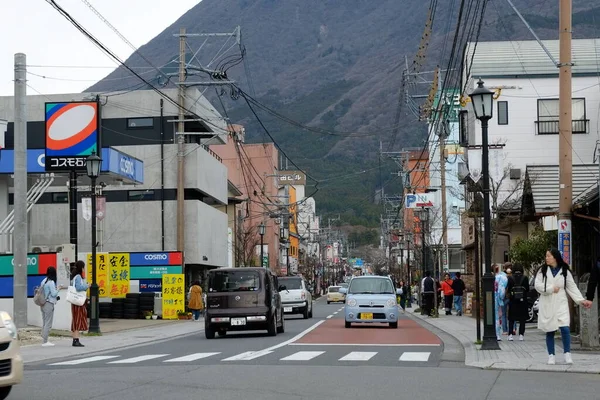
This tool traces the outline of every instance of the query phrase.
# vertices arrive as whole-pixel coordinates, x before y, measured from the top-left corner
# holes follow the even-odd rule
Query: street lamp
[[[476,118],[481,121],[482,129],[482,173],[484,205],[484,254],[485,272],[482,278],[482,284],[484,296],[484,331],[482,347],[483,350],[500,350],[496,337],[494,303],[495,299],[494,286],[495,279],[491,269],[491,221],[489,175],[488,121],[493,117],[493,99],[494,93],[485,87],[483,81],[479,79],[477,88],[470,94],[471,100]]]
[[[91,212],[92,216],[91,223],[92,258],[91,256],[92,270],[92,284],[90,288],[91,310],[89,333],[100,333],[99,318],[99,287],[96,280],[97,274],[96,251],[97,247],[96,230],[96,180],[100,174],[102,159],[96,155],[96,152],[92,152],[90,156],[87,157],[86,162],[87,175],[91,180]]]
[[[286,262],[287,276],[290,276],[290,261],[289,254],[290,244],[289,240],[285,243],[286,253]]]
[[[269,267],[267,266],[264,265],[264,245],[263,238],[264,240],[265,230],[266,228],[264,222],[260,222],[262,223],[259,225],[260,245],[261,245],[260,252],[260,259],[261,267]]]

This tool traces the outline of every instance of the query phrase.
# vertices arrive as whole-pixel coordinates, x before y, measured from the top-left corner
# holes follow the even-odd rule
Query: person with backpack
[[[51,266],[47,268],[46,278],[41,282],[40,287],[36,288],[36,292],[34,295],[34,302],[41,307],[42,317],[42,327],[41,334],[43,342],[42,347],[50,347],[55,345],[49,341],[49,334],[53,323],[54,307],[59,298],[59,290],[64,288],[56,285],[57,277],[57,272],[55,267]]]
[[[555,355],[555,332],[560,329],[565,359],[565,364],[573,364],[570,347],[571,343],[570,330],[570,315],[567,294],[577,304],[590,308],[593,303],[584,298],[574,281],[572,274],[558,249],[553,248],[546,252],[545,263],[540,269],[535,279],[535,289],[540,293],[538,321],[538,328],[546,333],[546,344],[549,357],[548,364],[552,365],[556,364]]]
[[[515,331],[515,323],[519,322],[519,340],[523,342],[528,312],[528,304],[529,280],[523,273],[523,267],[519,264],[514,264],[512,269],[513,273],[508,278],[507,292],[509,301],[508,315],[509,325],[509,333],[508,340],[513,342],[513,334]]]

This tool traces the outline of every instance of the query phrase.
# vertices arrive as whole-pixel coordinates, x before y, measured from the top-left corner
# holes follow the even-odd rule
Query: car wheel
[[[6,386],[0,388],[0,400],[3,400],[7,398],[11,391],[12,387],[13,386]]]
[[[277,334],[277,318],[276,314],[274,314],[267,330],[269,336],[276,336]]]
[[[281,325],[281,326],[277,328],[277,333],[284,333],[285,331],[285,325],[284,327],[285,322],[285,318],[283,318],[283,314],[282,312]]]
[[[309,314],[309,318],[313,318],[313,307],[311,302]]]
[[[215,330],[210,325],[206,325],[205,328],[205,335],[206,339],[214,339],[215,335]]]
[[[304,319],[308,319],[309,317],[309,305],[307,305],[302,314]]]
[[[327,304],[330,304],[332,302],[328,301],[327,300]]]
[[[395,329],[399,328],[398,327],[398,322],[390,322],[389,324],[390,328]]]
[[[345,328],[351,328],[351,323],[347,321],[345,321]]]

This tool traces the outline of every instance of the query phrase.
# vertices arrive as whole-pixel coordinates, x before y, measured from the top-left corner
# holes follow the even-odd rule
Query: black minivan
[[[269,269],[244,267],[242,268],[220,268],[209,271],[208,288],[206,294],[205,335],[208,340],[214,338],[216,332],[221,336],[225,336],[227,331],[266,330],[271,337],[284,332],[284,315],[279,291],[285,290],[285,287],[280,287],[276,276]]]

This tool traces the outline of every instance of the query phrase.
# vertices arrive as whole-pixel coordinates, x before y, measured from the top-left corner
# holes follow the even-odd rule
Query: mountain
[[[135,67],[161,66],[164,71],[173,72],[177,68],[171,61],[178,57],[178,39],[174,36],[182,26],[190,33],[232,32],[238,24],[242,30],[242,43],[246,50],[244,62],[228,70],[228,76],[260,103],[298,123],[328,131],[312,132],[284,121],[256,107],[256,112],[273,137],[293,162],[321,182],[315,195],[320,213],[341,215],[344,222],[356,225],[377,226],[381,209],[373,203],[375,190],[383,183],[386,193],[399,192],[401,179],[391,177],[397,166],[385,157],[380,161],[378,155],[381,140],[384,151],[423,145],[427,127],[409,110],[401,93],[428,94],[429,85],[412,84],[410,90],[403,86],[403,72],[406,62],[411,68],[417,64],[420,71],[446,66],[450,57],[461,1],[339,0],[203,0],[129,58],[125,63]],[[488,2],[478,40],[521,40],[534,38],[506,1],[492,0]],[[558,0],[514,0],[515,5],[542,39],[558,39]],[[575,0],[573,5],[574,37],[600,37],[600,6],[596,0]],[[227,115],[233,123],[245,124],[248,142],[269,140],[242,97],[234,102],[228,95],[223,97]],[[485,1],[465,0],[462,14],[462,30],[455,47],[456,71],[460,69],[461,52],[467,40],[474,40],[480,7]],[[87,90],[95,92],[141,87],[139,80],[121,67]],[[413,63],[424,34],[430,3],[436,3],[432,29],[425,55],[418,64]],[[197,56],[205,66],[226,41],[209,37]],[[206,38],[189,38],[190,46],[195,52]],[[221,105],[211,87],[206,93],[216,107]],[[399,123],[395,127],[398,104],[402,105]],[[226,55],[240,55],[239,48]]]

